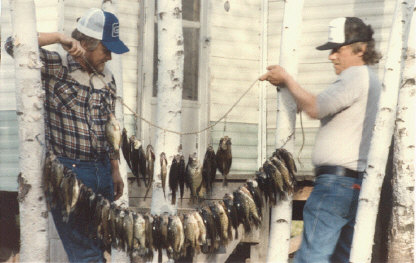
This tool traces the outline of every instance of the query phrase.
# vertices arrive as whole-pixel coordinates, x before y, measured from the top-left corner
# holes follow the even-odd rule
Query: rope
[[[150,125],[156,128],[163,130],[163,131],[180,135],[189,135],[198,134],[210,129],[216,125],[222,120],[227,117],[227,116],[236,106],[247,93],[251,90],[254,85],[258,80],[256,79],[249,87],[239,98],[221,118],[216,121],[212,124],[200,130],[188,132],[180,132],[164,128],[155,124],[141,116],[136,112],[129,107],[120,96],[117,96],[114,91],[109,88],[106,83],[101,76],[94,68],[86,59],[84,56],[82,57],[84,61],[103,83],[105,88],[120,101],[121,104],[132,113],[135,117],[140,119]]]

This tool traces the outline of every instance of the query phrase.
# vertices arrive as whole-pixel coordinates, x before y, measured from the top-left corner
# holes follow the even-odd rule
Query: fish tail
[[[137,184],[139,188],[141,185],[140,180],[138,175],[136,178],[137,180]]]
[[[176,191],[172,191],[172,199],[171,204],[174,205],[175,205],[176,201]]]
[[[144,198],[145,201],[148,194],[151,187],[151,185],[149,185],[146,191]]]
[[[223,186],[226,186],[224,187],[228,186],[227,174],[226,176],[224,173],[223,178],[224,176],[223,181]]]

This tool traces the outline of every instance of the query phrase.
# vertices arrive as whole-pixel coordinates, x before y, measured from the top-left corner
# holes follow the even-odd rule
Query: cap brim
[[[317,50],[328,50],[340,47],[341,46],[343,45],[339,43],[329,42],[327,42],[326,44],[316,47]]]
[[[129,48],[120,40],[117,41],[107,42],[102,41],[102,44],[109,50],[113,53],[117,54],[121,54],[125,53],[129,51]]]

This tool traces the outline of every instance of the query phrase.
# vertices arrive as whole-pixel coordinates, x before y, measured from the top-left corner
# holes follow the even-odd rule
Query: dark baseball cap
[[[328,42],[320,46],[316,47],[316,49],[321,50],[328,50],[351,44],[357,42],[367,42],[372,40],[372,36],[373,32],[370,26],[365,25],[363,21],[359,18],[355,17],[344,17],[333,19],[329,24],[329,31]]]

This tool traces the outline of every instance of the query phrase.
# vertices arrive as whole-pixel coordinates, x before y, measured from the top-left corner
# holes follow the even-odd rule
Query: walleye
[[[172,192],[172,199],[171,203],[172,205],[176,204],[176,193],[178,189],[179,181],[179,172],[180,166],[179,168],[180,160],[181,156],[178,154],[176,155],[175,155],[172,161],[172,162],[169,173],[169,186]]]
[[[216,153],[216,161],[218,169],[222,174],[224,178],[223,180],[223,184],[225,187],[228,183],[227,180],[227,176],[229,173],[232,163],[231,141],[232,140],[228,136],[224,136],[224,137],[220,139],[220,141],[218,149]]]
[[[107,122],[105,126],[105,132],[107,140],[109,144],[114,150],[118,157],[119,159],[119,152],[121,140],[121,132],[119,124],[117,120],[114,115],[115,114],[109,113]]]
[[[204,159],[203,164],[202,172],[203,180],[209,192],[212,193],[212,187],[214,180],[215,182],[215,177],[217,168],[216,155],[211,145],[207,149]]]
[[[187,163],[186,170],[186,179],[187,185],[190,190],[191,194],[191,202],[195,202],[195,200],[199,201],[199,193],[201,188],[202,182],[202,178],[201,167],[198,160],[197,155],[197,153],[193,153],[195,154],[189,156],[188,165]]]
[[[166,199],[165,188],[166,184],[167,170],[167,162],[166,155],[163,151],[160,155],[160,164],[161,168],[160,173],[162,183],[162,187],[165,200]]]
[[[145,194],[144,199],[145,200],[148,194],[148,193],[152,186],[153,180],[154,168],[155,156],[152,145],[149,144],[146,149],[146,173],[148,177],[148,182],[147,189]]]

